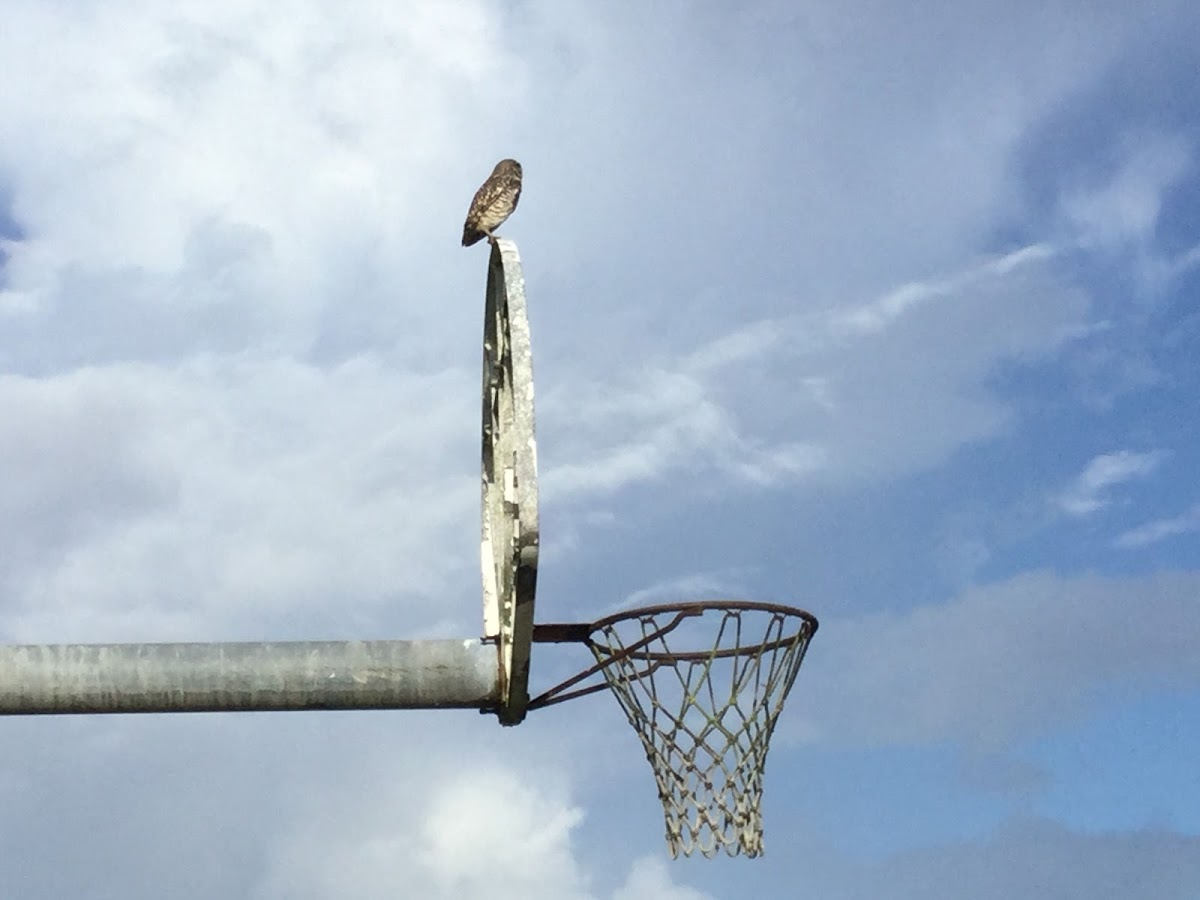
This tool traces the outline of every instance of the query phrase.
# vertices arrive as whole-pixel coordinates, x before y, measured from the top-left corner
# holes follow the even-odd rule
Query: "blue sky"
[[[759,860],[669,861],[650,771],[615,702],[603,695],[535,713],[517,730],[467,712],[31,719],[0,722],[0,895],[17,897],[532,898],[1196,898],[1200,883],[1200,492],[1195,483],[1200,386],[1200,12],[1178,3],[747,3],[399,2],[333,7],[314,3],[52,4],[6,0],[0,61],[0,640],[24,642],[467,636],[478,634],[478,373],[486,251],[457,246],[469,196],[498,158],[515,156],[526,168],[522,206],[504,229],[524,258],[533,338],[542,508],[541,621],[587,620],[623,605],[720,596],[796,603],[822,622],[774,739],[766,775],[766,855]],[[551,684],[581,662],[567,648],[547,648],[534,660],[534,684]]]

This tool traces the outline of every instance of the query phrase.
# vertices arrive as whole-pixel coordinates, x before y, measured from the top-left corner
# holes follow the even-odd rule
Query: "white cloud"
[[[292,355],[350,340],[354,352],[380,343],[405,348],[415,362],[446,357],[453,338],[478,329],[476,304],[447,305],[436,300],[453,292],[465,258],[452,238],[465,206],[460,183],[493,162],[492,138],[475,150],[463,137],[491,131],[524,101],[524,66],[502,39],[501,15],[487,3],[361,4],[333,15],[318,4],[300,4],[285,16],[244,4],[131,4],[71,14],[55,7],[20,5],[9,9],[0,54],[26,75],[21,91],[0,92],[0,168],[12,190],[12,214],[26,238],[9,244],[0,308],[6,312],[7,358],[23,371],[111,359],[178,358],[194,351],[253,349]]]
[[[421,862],[428,867],[443,897],[494,896],[519,898],[539,895],[550,897],[583,897],[583,879],[571,854],[570,833],[583,817],[582,810],[566,805],[562,799],[531,788],[530,780],[513,772],[485,771],[459,777],[436,793],[423,826]]]
[[[709,394],[712,386],[685,372],[661,370],[639,372],[636,384],[625,383],[613,388],[574,384],[549,391],[543,406],[548,427],[570,435],[570,444],[557,455],[582,459],[577,463],[560,463],[549,468],[542,481],[546,491],[561,498],[613,494],[628,485],[675,476],[714,480],[728,476],[742,483],[767,485],[796,479],[821,468],[821,450],[798,442],[771,443],[739,430],[736,413]]]
[[[366,356],[328,369],[285,360],[199,361],[175,369],[121,364],[39,379],[0,379],[0,420],[21,424],[0,434],[0,458],[11,473],[0,499],[15,552],[6,573],[5,632],[19,640],[192,638],[255,629],[286,614],[304,616],[302,629],[324,628],[342,635],[360,630],[386,604],[405,603],[413,626],[447,615],[469,634],[476,604],[430,607],[429,597],[456,595],[477,578],[471,551],[478,498],[473,479],[475,384],[452,376],[408,376]]]
[[[676,884],[660,858],[636,858],[623,884],[610,895],[590,887],[591,877],[579,859],[573,835],[583,818],[583,811],[571,802],[554,775],[539,767],[536,775],[511,765],[481,764],[464,761],[459,772],[444,764],[423,767],[425,776],[392,768],[374,793],[355,796],[352,810],[331,797],[318,800],[327,806],[294,825],[278,842],[256,896],[260,899],[322,900],[350,895],[368,900],[400,896],[462,900],[493,898],[520,900],[593,900],[606,895],[615,900],[704,900],[708,895]],[[605,872],[606,880],[621,873]]]
[[[285,898],[316,900],[351,895],[368,899],[401,896],[440,898],[587,898],[584,875],[573,857],[571,834],[583,815],[551,777],[537,783],[514,768],[455,748],[454,735],[465,736],[460,729],[438,729],[447,751],[422,762],[388,763],[374,750],[360,760],[361,771],[372,776],[371,789],[357,780],[339,796],[327,783],[299,798],[298,816],[284,826],[268,856],[265,875],[255,895],[262,900]]]
[[[1200,504],[1196,504],[1179,515],[1146,522],[1119,535],[1114,542],[1116,546],[1124,548],[1136,548],[1148,546],[1178,535],[1200,530]]]
[[[660,858],[646,857],[635,862],[625,884],[612,894],[612,900],[710,900],[710,895],[698,890],[673,884],[666,865]]]
[[[1098,455],[1090,461],[1068,490],[1058,498],[1058,504],[1062,511],[1073,517],[1084,517],[1092,515],[1109,506],[1113,501],[1105,494],[1113,487],[1137,478],[1145,478],[1154,472],[1167,455],[1160,451],[1139,451],[1121,450],[1116,452]]]

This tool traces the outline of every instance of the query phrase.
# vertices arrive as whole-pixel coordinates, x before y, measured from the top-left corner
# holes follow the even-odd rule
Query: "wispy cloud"
[[[1147,546],[1178,535],[1200,530],[1200,502],[1178,515],[1150,521],[1122,533],[1114,542],[1115,546],[1126,548],[1135,548]]]
[[[550,466],[543,480],[548,492],[592,497],[615,492],[631,484],[708,473],[738,485],[777,486],[821,479],[840,482],[875,479],[932,465],[966,442],[988,438],[1009,420],[1010,410],[985,384],[997,364],[1043,357],[1075,338],[1086,321],[1088,298],[1060,277],[1057,253],[1048,245],[1036,244],[919,282],[909,282],[864,302],[846,301],[827,308],[753,321],[643,368],[581,383],[559,383],[543,396],[538,423],[565,437],[559,453],[574,462]]]
[[[941,279],[906,284],[869,303],[835,316],[833,320],[834,330],[867,333],[883,330],[917,306],[948,299],[977,290],[989,282],[1009,275],[1023,266],[1047,261],[1058,255],[1051,245],[1039,244],[1029,246]]]
[[[1059,496],[1057,502],[1059,508],[1069,516],[1080,518],[1092,515],[1110,505],[1112,501],[1106,494],[1114,486],[1134,479],[1146,477],[1155,471],[1167,454],[1161,451],[1136,452],[1125,450],[1096,456],[1087,465],[1068,490]]]

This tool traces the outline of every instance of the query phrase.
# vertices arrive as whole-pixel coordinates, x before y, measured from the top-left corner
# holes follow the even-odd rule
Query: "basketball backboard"
[[[502,724],[515,725],[523,720],[529,699],[528,684],[539,544],[538,529],[536,444],[534,433],[532,358],[522,268],[515,243],[498,238],[492,246],[487,281],[483,352],[481,552],[484,610],[484,638],[497,644],[500,672],[500,702],[496,711]]]

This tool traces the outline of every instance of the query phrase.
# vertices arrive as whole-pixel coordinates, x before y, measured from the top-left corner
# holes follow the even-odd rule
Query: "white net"
[[[816,627],[816,620],[799,610],[771,605],[734,602],[657,607],[596,623],[589,643],[597,662],[640,739],[654,772],[665,815],[667,841],[673,857],[698,852],[710,858],[721,851],[755,857],[763,852],[761,803],[764,769],[770,737]],[[696,627],[679,628],[682,623],[701,626],[717,639],[709,650],[672,649],[670,645],[697,633]]]

